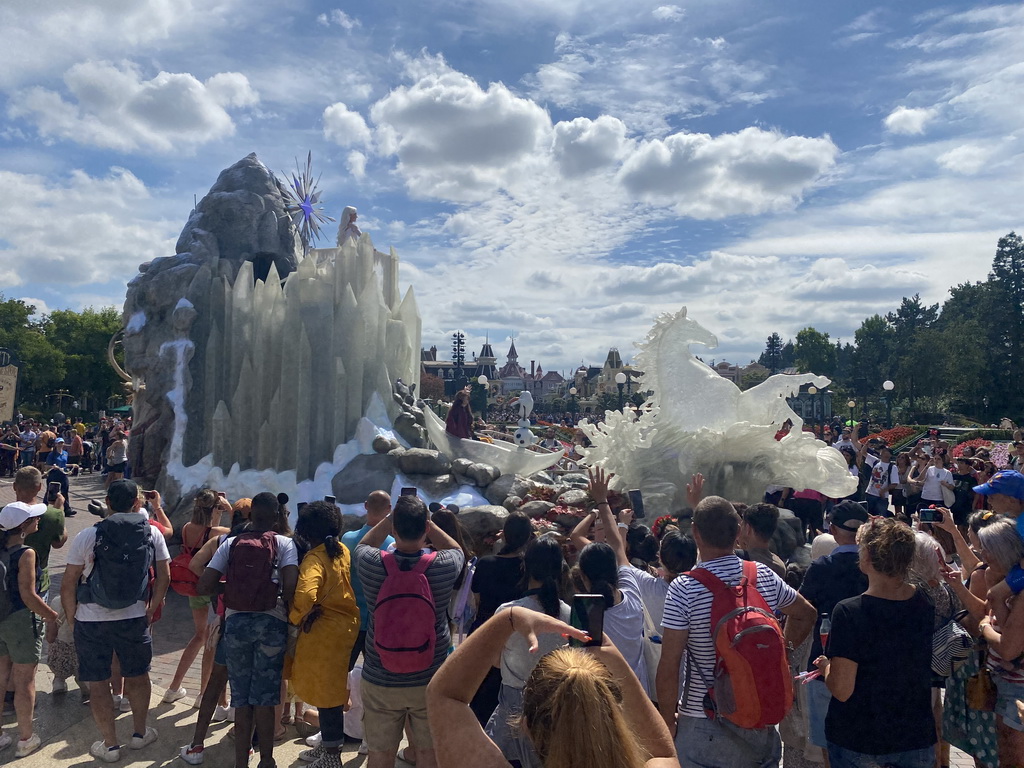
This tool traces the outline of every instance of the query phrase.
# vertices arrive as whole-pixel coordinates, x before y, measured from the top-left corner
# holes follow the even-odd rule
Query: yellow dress
[[[318,599],[323,609],[309,633],[299,631],[290,680],[298,699],[318,707],[344,706],[348,700],[348,660],[359,630],[359,614],[351,582],[351,560],[347,548],[343,546],[341,556],[331,559],[322,544],[307,553],[300,564],[298,581],[290,612],[290,621],[299,627]]]

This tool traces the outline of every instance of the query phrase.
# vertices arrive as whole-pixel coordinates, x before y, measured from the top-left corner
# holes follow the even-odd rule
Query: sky
[[[371,0],[341,3],[310,0],[7,0],[0,7],[0,292],[33,303],[39,312],[123,304],[126,284],[141,263],[170,254],[191,209],[224,169],[251,152],[283,177],[311,150],[328,215],[354,204],[377,249],[399,252],[402,284],[414,286],[423,320],[423,344],[448,353],[450,332],[462,328],[474,353],[487,335],[502,360],[511,336],[524,360],[567,373],[581,363],[600,365],[611,346],[628,360],[658,314],[680,308],[718,336],[719,348],[699,355],[743,364],[759,355],[773,330],[790,339],[806,325],[848,341],[865,316],[894,310],[904,295],[941,303],[952,285],[986,278],[998,237],[1019,227],[1024,189],[1024,5],[815,3],[804,0],[699,0],[695,2],[576,0]]]

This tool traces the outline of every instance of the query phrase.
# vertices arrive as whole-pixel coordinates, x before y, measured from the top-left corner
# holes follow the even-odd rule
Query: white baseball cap
[[[30,504],[23,502],[17,501],[6,505],[0,512],[0,529],[5,530],[11,530],[17,528],[29,519],[43,515],[47,507],[45,503]]]

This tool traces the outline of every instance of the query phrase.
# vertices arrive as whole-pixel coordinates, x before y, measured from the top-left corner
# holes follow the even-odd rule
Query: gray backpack
[[[18,589],[17,583],[11,584],[12,571],[11,566],[11,560],[15,554],[27,548],[23,545],[14,549],[6,548],[0,550],[0,583],[3,587],[0,591],[0,621],[6,619],[11,613],[13,608],[12,591]]]

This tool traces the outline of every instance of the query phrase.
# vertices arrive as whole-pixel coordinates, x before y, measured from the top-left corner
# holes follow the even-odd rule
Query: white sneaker
[[[91,755],[105,762],[112,763],[118,761],[120,757],[120,745],[108,748],[102,739],[93,743],[89,750]]]
[[[184,745],[179,752],[179,756],[187,763],[191,765],[199,765],[203,763],[204,755],[204,746]]]
[[[0,733],[0,749],[4,749],[12,744],[14,740],[9,734],[4,733]]]
[[[186,697],[187,693],[186,689],[184,687],[177,689],[168,689],[161,700],[165,703],[172,703],[177,701]]]
[[[305,739],[305,743],[310,747],[314,748],[321,744],[322,740],[322,732],[318,732],[310,736]]]
[[[356,754],[363,755],[368,755],[368,747],[365,741],[361,741]]]
[[[60,693],[64,693],[68,691],[66,680],[57,678],[55,678],[52,685],[51,693],[55,694]]]
[[[133,735],[132,739],[129,745],[131,749],[141,749],[156,741],[159,735],[154,727],[147,727],[144,735]]]
[[[233,707],[224,707],[220,705],[216,705],[212,720],[214,722],[221,722],[223,721],[234,722],[235,718],[235,711]]]
[[[15,753],[15,757],[20,758],[28,756],[40,747],[41,743],[41,738],[36,732],[28,739],[18,741]]]
[[[120,701],[119,708],[120,712],[125,713],[132,712],[132,706],[130,701],[127,696],[123,696]]]
[[[113,707],[115,711],[119,710],[122,700],[128,700],[121,695],[113,695],[112,698],[113,703]]]

